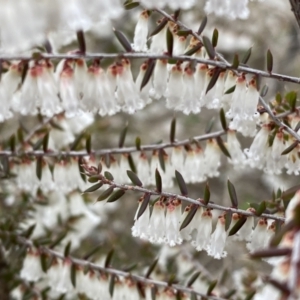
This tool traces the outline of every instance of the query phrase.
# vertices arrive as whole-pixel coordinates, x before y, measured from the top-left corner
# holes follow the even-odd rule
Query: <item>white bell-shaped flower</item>
[[[148,26],[149,14],[147,10],[144,10],[140,15],[137,23],[135,29],[134,33],[133,46],[132,44],[133,50],[140,52],[138,51],[147,51],[147,46],[148,30]]]

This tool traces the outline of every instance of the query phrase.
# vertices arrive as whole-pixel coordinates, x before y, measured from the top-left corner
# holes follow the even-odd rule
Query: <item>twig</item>
[[[300,1],[298,0],[290,0],[291,8],[291,9],[293,12],[297,22],[300,28]]]
[[[297,292],[297,286],[299,278],[300,272],[299,273],[300,263],[300,232],[299,230],[294,234],[293,248],[290,265],[291,264],[289,276],[288,281],[288,286],[290,291],[290,295],[288,299],[289,300],[296,300],[297,298],[296,294]]]

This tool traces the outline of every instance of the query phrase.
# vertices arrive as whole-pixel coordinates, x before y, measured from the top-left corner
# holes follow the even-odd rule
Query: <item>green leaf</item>
[[[192,31],[190,30],[179,30],[177,33],[178,36],[182,36],[186,37],[192,33]]]
[[[114,202],[121,198],[125,193],[125,191],[123,190],[116,190],[109,198],[107,201],[109,203]]]
[[[241,61],[241,63],[246,64],[247,64],[248,61],[251,55],[252,49],[252,47],[250,47],[246,52],[243,57]]]
[[[266,202],[264,201],[262,201],[259,205],[255,213],[258,217],[259,216],[263,214],[266,209]]]
[[[210,191],[208,182],[206,182],[204,193],[204,199],[203,199],[206,206],[209,202],[210,198]]]
[[[124,48],[127,52],[132,52],[132,50],[133,50],[129,41],[125,35],[120,31],[117,30],[113,28],[114,33],[116,37],[120,43]]]
[[[90,155],[91,151],[91,136],[89,133],[86,138],[86,149],[87,153],[89,153]]]
[[[83,193],[88,193],[93,192],[97,190],[102,187],[103,183],[102,182],[98,182],[100,183],[95,184],[83,191]]]
[[[299,142],[300,141],[295,140],[297,141],[295,141],[281,153],[281,155],[285,155],[289,153],[295,148],[298,146]]]
[[[159,33],[167,24],[168,23],[168,19],[166,18],[164,18],[157,27],[153,30],[149,36],[150,37],[151,37]]]
[[[76,150],[76,149],[79,145],[85,136],[85,132],[83,132],[78,135],[76,137],[74,141],[70,146],[70,150]]]
[[[150,198],[151,195],[147,193],[146,193],[143,198],[143,200],[138,212],[137,216],[137,220],[138,219],[142,216],[149,204]]]
[[[23,65],[21,79],[22,86],[23,85],[25,78],[26,78],[29,67],[29,61],[23,61],[22,65]]]
[[[105,200],[107,198],[111,195],[114,189],[113,185],[112,187],[111,185],[108,189],[103,192],[102,193],[97,199],[96,201],[98,202],[99,201]]]
[[[269,73],[271,73],[273,68],[273,57],[271,52],[268,48],[267,55],[267,69]]]
[[[64,232],[62,233],[50,244],[49,248],[51,249],[55,247],[57,245],[66,237],[67,233],[68,232]]]
[[[166,35],[167,43],[167,51],[169,56],[172,56],[173,52],[173,48],[174,38],[172,33],[169,28],[168,26]]]
[[[12,135],[11,136],[9,140],[9,143],[11,152],[15,152],[16,138],[14,134]]]
[[[181,193],[183,196],[187,196],[188,194],[188,192],[186,184],[181,174],[176,170],[175,171],[175,177],[179,186]]]
[[[85,173],[84,175],[85,171],[82,165],[83,165],[84,161],[83,163],[83,159],[81,156],[78,160],[78,170],[81,177],[84,182],[86,182],[86,176]]]
[[[145,278],[149,278],[151,274],[154,270],[156,266],[159,259],[157,257],[149,267],[147,270],[146,275],[145,273]]]
[[[233,212],[229,211],[227,213],[226,211],[225,220],[225,230],[226,232],[229,228],[232,220],[232,213]]]
[[[213,74],[210,80],[210,82],[209,82],[205,93],[207,94],[209,90],[211,90],[213,88],[217,81],[222,70],[218,68],[216,68],[213,70]]]
[[[216,141],[219,147],[225,156],[229,157],[230,159],[231,157],[231,156],[228,150],[224,144],[224,143],[221,137],[219,135],[216,139]]]
[[[70,253],[71,245],[71,241],[69,241],[65,247],[64,252],[64,257],[68,257]]]
[[[109,268],[110,267],[114,252],[114,249],[111,249],[108,253],[105,260],[104,266],[105,268]]]
[[[162,170],[165,172],[165,161],[164,159],[165,153],[163,149],[159,149],[158,156],[160,165]]]
[[[81,54],[85,54],[86,50],[86,44],[84,34],[85,33],[81,30],[80,30],[76,32],[78,44],[79,46],[79,50]]]
[[[286,101],[290,104],[291,110],[292,112],[295,111],[296,108],[297,94],[295,91],[290,91],[292,92],[287,93],[285,96]]]
[[[41,268],[44,273],[47,273],[48,267],[48,258],[46,254],[44,253],[42,253],[41,252],[40,257]]]
[[[93,183],[94,183],[99,181],[99,176],[98,175],[94,175],[88,178],[88,182]]]
[[[236,85],[233,86],[226,91],[225,92],[224,94],[230,94],[234,92],[236,87]]]
[[[128,125],[127,123],[121,132],[119,139],[119,145],[118,143],[119,148],[123,148],[127,132],[128,126]]]
[[[176,119],[174,116],[171,122],[170,131],[170,142],[173,143],[175,142],[175,138],[176,126]]]
[[[216,47],[218,42],[218,38],[219,34],[217,29],[215,28],[213,32],[212,39],[212,46],[215,48]]]
[[[210,296],[212,292],[216,286],[218,281],[216,280],[215,280],[211,282],[209,286],[206,294],[209,296],[209,294]]]
[[[140,3],[138,2],[129,2],[131,3],[124,4],[125,11],[126,10],[130,10],[135,8],[139,6]]]
[[[198,36],[199,35],[202,33],[206,26],[207,22],[207,16],[204,16],[204,17],[201,23],[197,32]]]
[[[197,271],[199,272],[196,272],[192,275],[188,281],[186,286],[189,287],[191,287],[193,284],[197,279],[201,273],[201,271]]]
[[[104,174],[105,178],[111,181],[115,180],[114,179],[113,175],[108,171],[105,171]]]
[[[140,91],[146,86],[150,79],[153,73],[155,67],[156,61],[155,59],[149,59],[147,64],[147,68],[144,76],[140,87]]]
[[[112,274],[110,278],[109,285],[109,292],[111,297],[113,298],[114,289],[115,283],[115,279],[116,275],[114,274]]]
[[[202,48],[203,44],[202,46],[202,43],[199,42],[198,44],[183,54],[186,56],[190,56],[192,55]]]
[[[232,62],[232,67],[233,69],[237,69],[239,67],[240,61],[239,63],[239,58],[237,54],[235,54],[234,57],[233,64]]]
[[[49,134],[49,132],[47,132],[43,139],[43,151],[46,152],[48,151]]]
[[[74,288],[76,288],[76,270],[77,272],[76,265],[74,264],[71,265],[71,269],[70,276],[71,282]]]
[[[93,248],[88,253],[84,255],[83,259],[86,260],[87,260],[93,255],[97,252],[103,247],[103,243],[101,243],[99,244]]]
[[[252,291],[254,292],[250,292],[244,299],[245,300],[252,300],[254,296],[256,293],[256,291]]]
[[[222,107],[219,114],[220,115],[220,119],[222,127],[224,131],[227,131],[227,124],[224,110]]]
[[[215,50],[211,43],[211,42],[208,37],[204,36],[203,37],[203,44],[210,59],[214,59],[216,55]]]
[[[23,236],[28,239],[32,234],[36,226],[36,223],[32,225],[27,229],[26,230],[22,235]]]
[[[232,207],[237,208],[238,206],[238,201],[235,188],[233,184],[228,180],[227,182],[227,186],[230,198],[232,203]]]
[[[132,182],[134,185],[142,187],[143,185],[142,183],[136,174],[130,170],[127,170],[127,174],[129,178]]]
[[[39,180],[41,180],[42,176],[42,169],[43,161],[43,157],[38,157],[36,161],[36,175]]]
[[[137,173],[137,172],[134,161],[131,154],[128,154],[128,161],[130,168],[132,172]]]
[[[157,168],[156,167],[155,173],[156,189],[158,193],[161,193],[162,191],[162,181],[161,176]]]
[[[262,89],[260,93],[261,98],[262,97],[265,97],[267,94],[268,90],[268,86],[265,84]]]
[[[141,151],[141,141],[140,137],[136,137],[135,143],[136,147],[137,150]]]
[[[240,230],[247,220],[247,217],[245,216],[241,216],[239,220],[236,223],[231,229],[229,232],[228,236],[231,236],[235,234]]]
[[[191,207],[191,208],[187,215],[183,221],[180,227],[179,231],[180,231],[189,225],[192,220],[194,217],[199,207],[198,205],[193,204]]]

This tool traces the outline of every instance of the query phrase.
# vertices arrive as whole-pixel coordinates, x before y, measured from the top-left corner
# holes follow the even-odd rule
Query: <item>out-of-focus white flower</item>
[[[186,157],[182,171],[182,174],[184,178],[187,183],[193,183],[198,182],[197,170],[196,167],[198,162],[197,159],[196,155],[195,150],[191,148],[187,152]],[[176,164],[175,167],[176,169]]]
[[[149,205],[147,205],[147,207],[142,215],[138,218],[137,217],[143,201],[145,201],[143,197],[142,196],[139,200],[138,206],[134,219],[134,224],[131,230],[132,230],[132,235],[135,237],[139,237],[142,239],[148,239],[149,235],[149,226],[150,212]]]
[[[149,92],[150,96],[157,100],[159,100],[163,95],[164,97],[167,87],[168,74],[167,65],[167,61],[168,60],[160,59],[156,61],[156,63],[155,68],[153,74],[153,87]]]
[[[21,163],[18,165],[16,165],[16,173],[18,176],[16,177],[17,185],[19,189],[30,192],[35,193],[39,185],[39,182],[37,177],[36,176],[36,162],[29,159],[23,159]]]
[[[147,46],[148,30],[148,26],[149,14],[147,10],[144,10],[140,15],[137,24],[135,28],[133,43],[133,45],[132,46],[135,51],[147,51]]]
[[[287,157],[287,161],[285,165],[285,166],[287,170],[287,174],[292,175],[290,174],[299,175],[300,173],[300,159],[298,154],[300,149],[299,145],[297,145],[293,150],[286,155]],[[286,143],[286,149],[294,143],[294,140],[290,135],[289,138],[287,142]]]
[[[157,243],[160,244],[164,242],[165,233],[166,229],[165,208],[165,206],[162,200],[159,200],[154,204],[149,224],[149,241],[153,243]]]
[[[151,98],[149,96],[152,85],[151,80],[151,78],[150,78],[145,86],[141,89],[141,85],[144,78],[147,70],[151,61],[148,60],[141,65],[139,74],[138,75],[135,83],[136,85],[137,90],[139,93],[140,98],[142,101],[144,106],[152,102]]]
[[[38,250],[30,248],[28,251],[26,256],[23,262],[23,266],[20,273],[20,277],[25,280],[27,281],[31,281],[35,282],[39,280],[41,278],[45,276],[45,274],[42,269],[41,267],[40,254]]]
[[[182,98],[184,94],[184,89],[182,67],[178,64],[173,66],[171,70],[166,92],[166,104],[167,108],[173,109],[178,107],[180,106],[182,102]]]
[[[195,75],[194,73],[195,81],[195,93],[199,102],[201,107],[203,106],[203,102],[202,100],[204,96],[206,89],[206,76],[208,69],[207,65],[203,64],[199,64],[196,66]]]
[[[152,37],[150,48],[150,52],[153,53],[162,53],[166,52],[167,48],[166,41],[166,34],[168,26],[166,24],[163,29],[153,36]],[[158,25],[159,25],[161,21],[159,21]]]
[[[244,224],[237,233],[236,235],[238,240],[241,240],[250,241],[252,237],[252,233],[254,226],[254,217],[250,216],[249,216]],[[253,208],[248,208],[247,211],[249,211],[253,213],[255,212]]]
[[[180,36],[175,33],[173,35],[174,39],[173,44],[173,55],[183,55],[185,51],[186,46],[186,42],[187,38],[184,36]]]
[[[40,188],[44,193],[48,193],[49,191],[53,191],[55,188],[55,184],[52,177],[52,174],[46,161],[44,159],[42,162],[42,176],[40,182]]]
[[[266,245],[266,235],[268,224],[266,219],[260,218],[262,219],[259,219],[257,224],[253,232],[251,242],[247,244],[247,248],[252,252],[265,247]]]
[[[204,151],[205,161],[205,165],[206,175],[209,177],[215,177],[219,176],[219,172],[218,169],[221,164],[220,160],[221,158],[221,151],[215,140],[207,140],[206,145],[206,147]]]
[[[224,107],[225,112],[226,111],[231,107],[232,101],[232,93],[228,94],[226,94],[227,91],[232,88],[236,85],[236,74],[231,70],[230,69],[227,73],[226,79],[224,85],[224,94],[222,98],[222,102]]]
[[[172,172],[174,175],[175,169],[179,172],[182,173],[184,172],[184,153],[183,148],[182,146],[172,147],[171,159],[172,169],[173,169]]]
[[[146,186],[150,184],[151,184],[151,180],[149,179],[150,175],[150,166],[147,157],[145,153],[141,152],[141,153],[138,158],[137,167],[137,173],[139,178],[145,187]]]
[[[195,150],[196,166],[195,170],[196,176],[196,182],[203,182],[207,179],[206,175],[205,158],[204,152],[201,146],[199,145],[198,144]]]
[[[294,217],[295,212],[294,211],[296,207],[300,205],[300,190],[298,190],[290,201],[287,207],[285,212],[286,222],[287,223],[293,219]]]
[[[239,168],[244,167],[244,165],[246,161],[246,157],[236,136],[236,132],[232,130],[228,130],[227,135],[227,147],[231,157],[228,161],[233,164],[235,168]]]

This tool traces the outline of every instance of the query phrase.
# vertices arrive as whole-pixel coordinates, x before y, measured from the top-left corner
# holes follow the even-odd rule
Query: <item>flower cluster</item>
[[[226,241],[232,239],[228,237],[231,228],[238,222],[241,216],[235,212],[232,217],[232,221],[229,228],[226,230],[226,215],[222,214],[217,217],[216,225],[214,227],[214,218],[211,209],[200,206],[189,205],[185,207],[183,212],[180,200],[171,198],[169,199],[162,197],[151,206],[153,207],[148,206],[141,216],[138,215],[144,200],[143,196],[139,201],[139,205],[134,220],[134,225],[132,228],[132,235],[149,241],[152,243],[160,244],[164,243],[172,247],[180,244],[185,240],[190,241],[197,251],[205,250],[209,256],[219,259],[226,256],[227,252],[225,251]],[[233,240],[245,240],[250,251],[253,251],[267,246],[271,237],[275,231],[275,221],[268,221],[263,218],[258,221],[256,226],[254,226],[254,217],[248,217],[244,224],[234,236]],[[192,219],[184,228],[180,230],[181,226],[191,212],[191,210],[196,210]],[[253,212],[252,207],[248,210]]]
[[[1,52],[26,50],[39,44],[43,44],[47,37],[46,33],[49,32],[49,38],[56,32],[62,32],[66,31],[71,33],[80,30],[89,30],[95,23],[99,23],[102,20],[107,20],[119,17],[124,10],[119,0],[111,0],[106,2],[95,0],[91,0],[87,6],[83,0],[69,0],[65,1],[53,0],[48,0],[37,3],[33,0],[27,0],[20,2],[9,2],[1,0],[0,4],[2,8],[0,14],[1,42]]]

